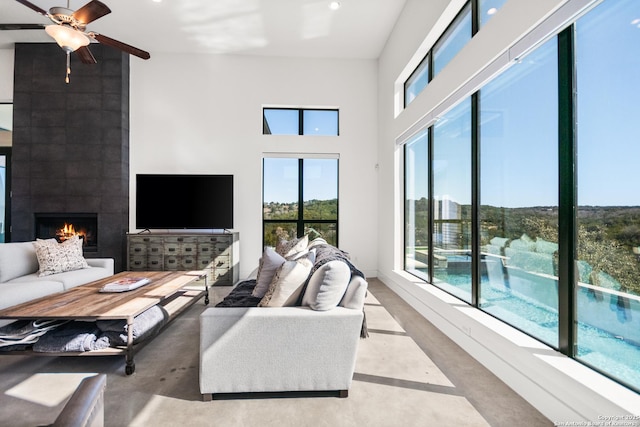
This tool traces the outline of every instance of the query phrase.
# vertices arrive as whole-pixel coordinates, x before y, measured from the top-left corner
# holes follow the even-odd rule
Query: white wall
[[[458,300],[402,271],[403,239],[402,148],[396,145],[398,138],[405,138],[408,131],[417,129],[416,123],[433,122],[455,91],[470,92],[477,77],[485,78],[491,75],[479,72],[492,64],[487,70],[498,71],[514,60],[529,33],[560,7],[589,4],[591,0],[538,0],[534,2],[510,0],[405,110],[398,113],[396,109],[399,99],[395,90],[407,75],[406,64],[416,64],[415,52],[424,48],[423,40],[434,40],[434,32],[439,35],[448,22],[436,22],[440,16],[452,14],[451,8],[463,4],[462,0],[436,0],[428,2],[420,0],[408,0],[379,60],[378,79],[378,156],[380,165],[379,180],[379,241],[388,243],[378,247],[378,276],[412,306],[553,421],[601,421],[600,416],[613,416],[639,412],[640,396],[483,313],[463,304]],[[546,29],[552,24],[542,24]]]
[[[350,253],[356,265],[368,276],[375,275],[377,268],[377,191],[376,62],[372,60],[321,60],[240,56],[153,54],[149,62],[131,58],[130,169],[130,230],[135,232],[135,174],[140,173],[194,173],[233,174],[235,178],[235,209],[234,230],[240,233],[241,277],[246,275],[256,266],[261,253],[262,173],[262,153],[273,152],[318,153],[336,153],[340,154],[339,189],[339,246]],[[262,105],[339,107],[340,137],[262,135]]]

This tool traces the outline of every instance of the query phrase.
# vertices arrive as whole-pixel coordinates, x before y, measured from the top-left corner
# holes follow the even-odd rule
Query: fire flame
[[[77,235],[84,239],[86,236],[86,232],[83,230],[76,231],[73,224],[69,224],[65,223],[63,228],[62,228],[56,232],[56,236],[60,242],[64,241]]]

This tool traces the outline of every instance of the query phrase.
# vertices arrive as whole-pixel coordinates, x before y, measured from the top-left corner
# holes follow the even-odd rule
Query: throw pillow
[[[262,298],[268,290],[269,286],[272,281],[277,269],[286,261],[285,258],[280,255],[271,247],[266,247],[260,260],[258,270],[256,281],[256,285],[252,293],[253,297]]]
[[[313,263],[310,258],[310,253],[306,256],[295,260],[284,262],[274,276],[268,290],[258,305],[261,307],[273,307],[292,306],[296,305],[304,284],[313,266]]]
[[[89,266],[83,256],[82,247],[82,241],[78,235],[61,243],[59,243],[54,239],[43,240],[38,238],[34,243],[39,265],[39,276],[45,276],[63,272],[89,268]]]
[[[342,261],[336,260],[332,260],[323,265],[315,271],[310,279],[302,299],[302,305],[309,306],[314,310],[323,311],[329,310],[336,307],[340,302],[349,284],[351,276],[351,271],[349,265]]]
[[[276,251],[282,256],[286,258],[291,257],[307,248],[309,240],[308,239],[308,235],[304,235],[303,237],[297,238],[290,240],[280,239],[276,246]]]

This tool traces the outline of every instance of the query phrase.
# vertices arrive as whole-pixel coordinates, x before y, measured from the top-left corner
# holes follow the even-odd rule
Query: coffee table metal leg
[[[205,296],[204,304],[205,302],[205,305],[208,305],[210,301],[209,298],[209,289],[207,281],[207,275],[205,272],[204,277]]]
[[[133,317],[129,317],[127,320],[127,346],[125,355],[126,362],[125,371],[126,375],[130,375],[134,373],[135,369],[135,363],[133,359],[134,356],[133,351]]]

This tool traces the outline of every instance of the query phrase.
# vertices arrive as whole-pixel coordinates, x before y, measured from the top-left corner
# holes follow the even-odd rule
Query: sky
[[[578,204],[598,206],[640,206],[637,172],[640,155],[640,13],[640,1],[606,1],[578,21],[576,42],[577,84],[577,164]],[[480,92],[481,116],[481,203],[502,207],[557,206],[558,179],[557,128],[557,42],[554,37],[482,88]],[[459,203],[470,203],[469,102],[467,98],[435,124],[434,159],[435,191],[437,195],[447,195]],[[416,196],[426,196],[426,184],[415,189]]]
[[[285,203],[298,202],[298,159],[292,158],[264,158],[264,203],[279,202]],[[304,199],[330,200],[338,197],[338,159],[304,159]]]

